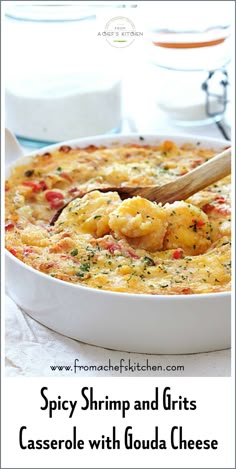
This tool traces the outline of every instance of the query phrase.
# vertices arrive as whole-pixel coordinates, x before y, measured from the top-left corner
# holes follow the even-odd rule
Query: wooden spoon
[[[116,191],[122,200],[136,196],[140,196],[151,201],[160,202],[164,204],[168,202],[170,203],[181,200],[185,200],[194,194],[230,174],[231,170],[231,148],[228,148],[205,163],[195,169],[171,182],[162,186],[135,186],[113,187],[97,188],[86,192],[74,198],[81,198],[87,193],[97,190],[104,192]],[[71,201],[56,212],[49,225],[53,225],[63,210]]]

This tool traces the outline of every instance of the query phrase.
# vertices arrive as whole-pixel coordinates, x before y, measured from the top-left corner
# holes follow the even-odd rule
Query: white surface
[[[119,352],[108,350],[98,347],[90,346],[63,336],[41,325],[19,309],[11,299],[6,294],[6,376],[46,376],[50,377],[63,376],[71,377],[88,376],[114,376],[118,377],[127,376],[188,376],[211,377],[230,376],[230,350],[224,350],[216,352],[186,355],[150,355]],[[163,367],[161,371],[137,371],[117,371],[113,370],[107,371],[101,370],[101,366],[108,366],[110,358],[110,366],[119,366],[121,359],[124,366],[135,365],[145,366],[148,362],[149,366]],[[55,365],[64,366],[71,366],[73,370],[52,371],[50,367]],[[184,371],[163,371],[168,366],[184,366]],[[75,373],[73,367],[75,359],[80,360],[76,363],[85,368]],[[96,366],[97,370],[89,370],[90,366]]]

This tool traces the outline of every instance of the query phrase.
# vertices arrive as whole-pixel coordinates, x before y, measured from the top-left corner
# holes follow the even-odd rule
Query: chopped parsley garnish
[[[193,231],[196,232],[197,232],[197,221],[195,220],[193,220],[193,225],[190,225],[189,228],[193,228]]]
[[[153,259],[147,256],[145,256],[143,260],[144,260],[145,264],[149,265],[150,266],[154,266],[156,265]]]
[[[85,263],[81,265],[80,268],[82,271],[88,272],[90,269],[90,263]]]
[[[70,254],[73,256],[77,256],[78,254],[78,249],[73,249],[75,250],[72,250]]]
[[[95,219],[101,218],[103,216],[101,215],[97,214],[99,215],[95,215],[94,218]]]
[[[29,170],[25,171],[24,175],[25,177],[29,177],[33,175],[34,173],[34,169]]]

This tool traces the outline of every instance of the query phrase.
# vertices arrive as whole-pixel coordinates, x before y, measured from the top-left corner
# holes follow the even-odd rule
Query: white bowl
[[[146,353],[172,354],[204,352],[229,348],[231,332],[230,327],[230,310],[231,296],[229,292],[222,293],[179,295],[168,296],[164,295],[153,296],[146,294],[134,294],[103,291],[68,283],[51,277],[37,271],[20,261],[7,251],[6,256],[6,281],[8,292],[17,304],[33,318],[48,327],[64,335],[83,342],[116,350]],[[122,144],[126,143],[155,144],[167,139],[172,140],[179,144],[188,142],[194,144],[200,142],[199,147],[212,148],[219,152],[229,143],[223,140],[210,139],[205,137],[141,135],[146,139],[140,142],[139,135],[117,135],[94,137],[75,140],[63,143],[75,147],[85,147],[91,144],[111,146],[115,143]],[[52,151],[63,144],[60,143],[34,152],[30,155],[41,154],[47,151]],[[22,164],[26,157],[19,159],[16,164]]]

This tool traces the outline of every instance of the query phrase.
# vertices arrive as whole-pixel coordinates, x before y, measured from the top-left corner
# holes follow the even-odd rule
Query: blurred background
[[[122,132],[206,135],[230,139],[233,116],[232,106],[234,85],[234,1],[228,1],[135,1],[36,2],[11,2],[5,2],[4,31],[5,106],[6,126],[17,135],[23,145],[39,147],[46,144],[85,136]]]

